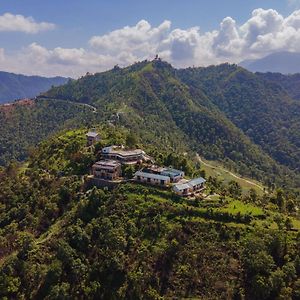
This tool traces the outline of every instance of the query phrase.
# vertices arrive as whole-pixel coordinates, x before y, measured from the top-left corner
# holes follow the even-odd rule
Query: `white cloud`
[[[6,13],[2,15],[0,15],[0,31],[4,32],[5,31],[10,32],[15,31],[19,32],[23,32],[32,34],[40,32],[40,31],[51,30],[55,28],[55,24],[44,22],[39,23],[35,21],[32,17],[25,17],[22,15],[14,15],[10,13]]]
[[[67,48],[57,47],[53,49],[48,49],[36,43],[30,45],[19,51],[18,56],[5,54],[5,60],[1,62],[0,67],[20,72],[48,75],[60,74],[70,76],[76,76],[81,75],[88,71],[93,72],[106,70],[116,64],[124,66],[139,60],[150,59],[157,54],[177,67],[184,67],[193,65],[200,66],[225,62],[237,63],[245,59],[250,59],[262,57],[276,51],[289,51],[300,52],[300,10],[294,11],[291,15],[284,17],[275,10],[255,9],[250,18],[243,24],[239,24],[231,17],[224,18],[216,30],[206,32],[202,32],[199,27],[195,27],[184,29],[171,27],[171,21],[165,21],[156,27],[143,20],[134,25],[115,30],[104,35],[94,36],[89,40],[88,46],[80,48]]]
[[[16,55],[6,55],[4,60],[1,62],[1,50],[0,53],[0,70],[3,70],[18,73],[22,73],[32,75],[54,76],[58,75],[65,76],[70,76],[75,78],[87,72],[95,72],[104,70],[109,68],[115,64],[115,60],[106,55],[103,55],[86,50],[82,48],[63,48],[59,47],[52,49],[48,49],[36,43],[33,43],[19,51]]]
[[[121,29],[116,30],[102,36],[95,36],[90,39],[89,44],[96,49],[102,53],[112,55],[117,55],[122,52],[130,53],[137,57],[148,57],[150,54],[155,55],[157,50],[157,46],[167,37],[170,29],[171,23],[170,21],[164,21],[161,25],[157,27],[152,27],[146,20],[140,20],[135,26],[131,27],[127,26]]]

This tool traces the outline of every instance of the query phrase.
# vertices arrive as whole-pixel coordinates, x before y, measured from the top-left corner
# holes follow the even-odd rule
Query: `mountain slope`
[[[285,74],[289,74],[300,73],[300,53],[284,52],[278,52],[269,55],[263,58],[255,60],[244,61],[240,63],[240,67],[241,66],[253,72],[276,72]]]
[[[214,67],[193,69],[179,70],[178,74],[185,83],[189,85],[194,89],[204,91],[211,101],[239,128],[256,144],[261,146],[271,157],[279,163],[299,172],[300,168],[300,140],[299,136],[300,128],[300,103],[292,99],[283,87],[273,82],[264,79],[260,76],[249,72],[239,67],[227,64]]]
[[[93,111],[91,108],[75,103],[64,101],[55,100],[49,101],[22,101],[3,106],[0,105],[0,165],[7,165],[11,159],[24,160],[28,155],[28,149],[34,147],[40,141],[48,138],[51,134],[64,129],[77,127],[83,124],[88,124],[93,117]]]
[[[226,168],[242,175],[259,180],[270,186],[275,182],[299,188],[299,148],[299,102],[291,98],[286,89],[276,83],[260,77],[234,65],[221,65],[216,67],[176,70],[170,65],[159,60],[150,62],[144,61],[123,69],[117,67],[109,71],[93,75],[89,75],[75,81],[70,81],[65,85],[53,88],[39,97],[34,103],[39,104],[28,107],[18,106],[15,118],[8,118],[4,112],[0,117],[1,128],[0,135],[3,144],[0,154],[2,158],[1,165],[6,164],[12,156],[20,160],[25,157],[28,146],[34,146],[42,139],[66,127],[91,126],[107,123],[128,128],[146,143],[158,148],[162,145],[171,151],[179,150],[183,152],[193,151],[208,159],[221,161]],[[53,120],[49,120],[46,102],[52,107]],[[17,131],[19,143],[13,138]],[[39,117],[30,118],[30,112]],[[0,110],[5,111],[4,105]],[[39,123],[43,124],[39,130]]]
[[[210,68],[206,69],[205,82],[202,87],[198,77],[195,86],[188,80],[185,80],[184,71],[177,71],[166,63],[158,60],[151,62],[142,62],[124,69],[117,68],[108,72],[87,76],[77,81],[70,82],[66,85],[52,89],[43,95],[43,97],[65,99],[77,102],[84,102],[92,104],[100,108],[103,113],[108,117],[112,114],[121,114],[121,120],[124,125],[131,128],[142,136],[146,136],[150,132],[154,133],[155,138],[148,141],[153,143],[155,139],[166,140],[173,147],[182,142],[209,159],[217,159],[226,161],[228,166],[244,175],[267,181],[276,179],[275,173],[281,174],[280,179],[293,177],[287,168],[282,167],[256,145],[256,139],[251,142],[244,127],[224,112],[224,108],[214,99],[215,95],[208,92],[211,86],[217,88],[213,81],[218,82],[219,71],[217,67],[212,75],[215,79],[210,78]],[[255,80],[251,80],[253,75],[240,71],[243,77],[243,72],[248,75],[239,82],[235,83],[234,78],[228,81],[228,90],[230,90],[230,85],[239,84],[249,87],[247,81],[250,77],[249,89]],[[235,66],[230,66],[233,72],[237,71]],[[226,71],[225,73],[230,79],[232,74]],[[238,110],[234,108],[233,113],[239,114]],[[186,69],[187,78],[191,75]],[[267,83],[258,83],[263,87]],[[291,99],[284,99],[288,104]],[[263,123],[258,130],[264,127]],[[291,157],[291,164],[294,162]],[[282,174],[289,174],[288,177]],[[221,87],[217,87],[219,92]]]
[[[292,98],[296,100],[300,100],[300,74],[286,75],[279,73],[273,73],[267,72],[269,73],[256,73],[257,76],[265,80],[275,83],[285,89],[285,90],[290,96]]]
[[[242,197],[233,193],[234,182],[228,185],[220,184],[216,178],[208,179],[206,193],[214,192],[214,198],[184,199],[177,196],[168,189],[133,183],[122,184],[113,189],[86,189],[82,177],[96,159],[99,144],[93,149],[86,147],[85,129],[69,131],[43,142],[29,158],[25,170],[12,165],[0,172],[0,298],[7,299],[199,299],[207,300],[240,299],[262,300],[287,299],[286,295],[292,295],[295,300],[299,294],[300,252],[299,230],[300,225],[294,210],[297,204],[291,193],[280,191],[260,197],[252,192]],[[124,142],[128,130],[121,128],[107,126],[98,128],[105,144]],[[157,150],[155,158],[160,159],[163,146]],[[148,148],[144,146],[144,140],[139,140],[141,146],[148,154]],[[173,151],[173,155],[181,159],[181,153]]]
[[[28,76],[16,74],[5,72],[0,72],[0,103],[4,103],[9,102],[13,100],[34,97],[38,95],[42,92],[44,92],[51,88],[52,86],[56,86],[64,84],[69,80],[67,78],[59,77],[48,78],[44,77],[36,76]]]

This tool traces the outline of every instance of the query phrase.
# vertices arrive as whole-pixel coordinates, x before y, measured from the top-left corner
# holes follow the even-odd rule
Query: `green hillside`
[[[208,178],[206,193],[214,197],[191,199],[181,199],[169,190],[131,183],[122,184],[113,190],[92,188],[88,190],[84,187],[83,179],[92,163],[96,160],[99,147],[113,143],[128,143],[133,133],[124,127],[104,125],[97,128],[103,139],[93,147],[86,147],[85,136],[86,128],[66,132],[45,141],[32,153],[26,165],[20,166],[12,164],[0,172],[0,237],[1,241],[0,258],[0,298],[7,299],[156,299],[184,298],[209,300],[224,299],[249,299],[253,300],[298,299],[300,288],[300,233],[299,214],[296,210],[299,201],[293,193],[280,190],[260,196],[252,190],[242,195],[239,185],[234,182],[223,184],[214,177]],[[159,162],[165,164],[172,158],[173,164],[184,168],[188,172],[194,173],[200,171],[189,154],[182,160],[184,153],[177,151],[168,152],[168,146],[154,147],[137,138],[136,143]]]
[[[283,87],[293,99],[300,100],[300,74],[294,74],[286,75],[279,73],[273,73],[267,72],[269,73],[256,73],[257,76],[264,79],[275,83]]]
[[[299,188],[300,176],[299,166],[300,156],[299,131],[300,103],[292,98],[283,86],[233,65],[223,65],[204,68],[192,68],[177,70],[167,63],[159,60],[140,62],[126,68],[116,67],[110,71],[85,76],[75,81],[70,81],[65,85],[53,88],[38,98],[35,105],[28,107],[18,106],[11,118],[0,112],[0,121],[3,125],[0,130],[0,139],[4,142],[0,154],[2,158],[0,164],[5,165],[11,158],[22,159],[26,156],[28,146],[34,146],[41,140],[62,129],[89,124],[93,126],[99,124],[121,125],[131,130],[146,143],[158,148],[163,145],[171,151],[196,152],[203,158],[220,162],[230,171],[264,183],[269,188],[279,185]],[[11,137],[16,134],[20,137],[17,142]],[[45,102],[49,104],[49,112]]]
[[[259,76],[234,65],[225,65],[215,67],[180,70],[179,75],[185,83],[189,84],[194,89],[201,89],[222,112],[257,145],[261,146],[263,150],[271,156],[277,162],[288,167],[293,170],[300,171],[300,105],[299,101],[293,100],[283,87],[271,81],[263,79]]]
[[[269,185],[279,180],[283,184],[291,184],[299,174],[297,169],[299,161],[298,129],[298,106],[280,87],[265,81],[246,71],[233,65],[223,65],[216,67],[197,69],[176,70],[166,63],[158,60],[151,62],[141,62],[124,69],[116,68],[110,71],[89,76],[60,87],[53,88],[43,96],[87,103],[97,106],[109,117],[113,114],[119,114],[123,124],[146,136],[151,132],[158,138],[168,141],[174,148],[182,142],[205,158],[212,160],[219,160],[225,162],[228,167],[242,175],[262,181]],[[292,122],[293,126],[287,129],[287,122]],[[281,111],[282,116],[278,118]],[[282,107],[286,104],[287,108]]]
[[[28,155],[30,149],[35,147],[38,142],[47,138],[56,132],[64,129],[77,127],[81,124],[88,123],[93,117],[93,109],[74,103],[59,100],[49,101],[33,101],[26,105],[16,103],[6,106],[0,106],[0,165],[6,165],[12,160],[24,160]]]

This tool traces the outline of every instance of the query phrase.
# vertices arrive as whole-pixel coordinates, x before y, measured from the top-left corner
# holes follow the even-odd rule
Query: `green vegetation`
[[[34,101],[33,104],[27,105],[15,104],[8,107],[0,107],[0,165],[5,165],[13,159],[18,160],[24,160],[36,144],[42,140],[46,139],[52,134],[63,129],[78,127],[81,124],[87,123],[88,124],[93,117],[92,109],[78,104],[59,100],[47,101],[39,100],[41,101]]]
[[[66,85],[51,89],[42,97],[63,99],[91,104],[101,109],[101,120],[109,119],[113,116],[118,116],[115,120],[133,131],[145,141],[158,146],[163,143],[174,149],[192,149],[207,159],[220,161],[230,170],[243,176],[262,181],[270,188],[277,184],[299,187],[298,156],[299,145],[297,141],[299,131],[299,103],[295,101],[278,85],[261,79],[256,75],[234,65],[221,65],[216,67],[175,70],[167,63],[160,61],[149,62],[145,61],[123,69],[119,68],[106,72],[84,77],[77,81],[70,82]]]
[[[197,91],[204,92],[209,99],[226,115],[226,117],[256,144],[260,146],[269,156],[279,164],[289,167],[292,170],[299,170],[300,164],[300,154],[299,150],[300,132],[300,102],[292,98],[297,96],[295,91],[291,86],[296,88],[297,84],[296,80],[297,76],[288,76],[280,75],[282,79],[276,81],[269,75],[257,75],[249,72],[239,67],[232,65],[225,64],[216,67],[200,68],[191,68],[178,71],[178,75],[184,82]],[[277,82],[282,82],[282,84],[288,88],[287,82],[291,83],[288,90],[292,92],[290,94]],[[269,186],[273,181],[271,177],[265,181]],[[241,175],[246,172],[240,171]]]
[[[282,79],[274,75],[253,74],[233,65],[176,70],[166,63],[156,59],[153,63],[145,61],[123,69],[116,67],[111,71],[87,76],[52,89],[28,105],[18,104],[0,107],[0,222],[0,299],[153,299],[192,298],[208,300],[223,299],[246,300],[300,299],[300,245],[299,152],[300,112],[296,77]],[[113,189],[89,188],[85,181],[92,165],[99,157],[99,149],[110,144],[121,144],[144,149],[160,165],[172,166],[184,170],[188,177],[200,175],[207,179],[207,187],[203,195],[190,199],[179,198],[171,190],[130,183],[122,184]],[[102,139],[92,147],[86,147],[85,132],[95,126]],[[136,169],[123,166],[124,173],[130,176]]]
[[[10,118],[0,109],[0,138],[1,142],[0,157],[0,165],[5,165],[12,158],[22,160],[28,155],[28,146],[34,146],[43,139],[62,129],[99,124],[108,124],[125,127],[135,134],[137,140],[143,140],[144,144],[151,145],[154,151],[162,145],[170,152],[197,152],[201,157],[221,163],[225,168],[246,178],[263,182],[268,189],[273,190],[278,186],[285,186],[299,189],[300,176],[299,169],[299,110],[299,101],[292,99],[285,89],[273,81],[269,81],[234,65],[223,65],[206,68],[191,68],[178,71],[165,62],[157,60],[152,62],[144,61],[123,69],[116,67],[111,71],[85,76],[78,80],[69,82],[65,85],[52,88],[41,96],[34,106],[27,107],[19,106]],[[12,137],[17,134],[17,142]]]
[[[255,190],[257,194],[262,195],[264,191],[265,188],[258,182],[252,179],[248,178],[242,177],[227,170],[224,166],[220,165],[220,163],[215,161],[207,161],[201,158],[201,167],[202,169],[205,173],[207,177],[211,176],[216,178],[220,181],[225,182],[223,183],[227,184],[231,181],[236,181],[242,188],[244,193],[248,193],[251,189]]]
[[[86,147],[85,138],[86,129],[70,130],[42,142],[32,153],[24,166],[13,162],[0,171],[0,299],[153,299],[192,298],[208,300],[223,299],[247,299],[260,300],[283,299],[299,300],[300,250],[299,213],[296,208],[300,202],[296,194],[282,189],[259,196],[253,189],[244,194],[237,181],[223,182],[212,176],[208,178],[206,194],[202,198],[186,199],[176,196],[171,190],[130,183],[120,185],[113,190],[92,188],[88,190],[84,183],[84,177],[92,162],[96,160],[100,148],[111,143],[123,143],[128,146],[134,143],[152,154],[156,160],[166,164],[170,162],[191,174],[204,173],[190,158],[177,151],[168,152],[169,146],[162,144],[160,149],[155,149],[124,127],[102,125],[97,128],[103,138],[94,147]]]

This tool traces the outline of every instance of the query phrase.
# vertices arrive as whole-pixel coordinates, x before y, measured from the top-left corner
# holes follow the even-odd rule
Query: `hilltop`
[[[159,60],[155,60],[151,62],[144,61],[123,69],[117,67],[110,71],[89,76],[60,87],[54,88],[42,95],[43,97],[88,103],[98,107],[103,113],[102,118],[110,119],[111,115],[118,114],[123,124],[146,137],[151,131],[155,136],[153,143],[157,139],[162,140],[175,148],[182,144],[196,151],[207,159],[218,160],[226,162],[227,167],[241,174],[267,182],[274,182],[279,178],[273,174],[278,174],[281,179],[295,177],[299,166],[299,146],[296,141],[299,124],[300,106],[281,86],[261,79],[256,75],[234,65],[223,65],[206,68],[193,68],[177,70],[167,63]]]

